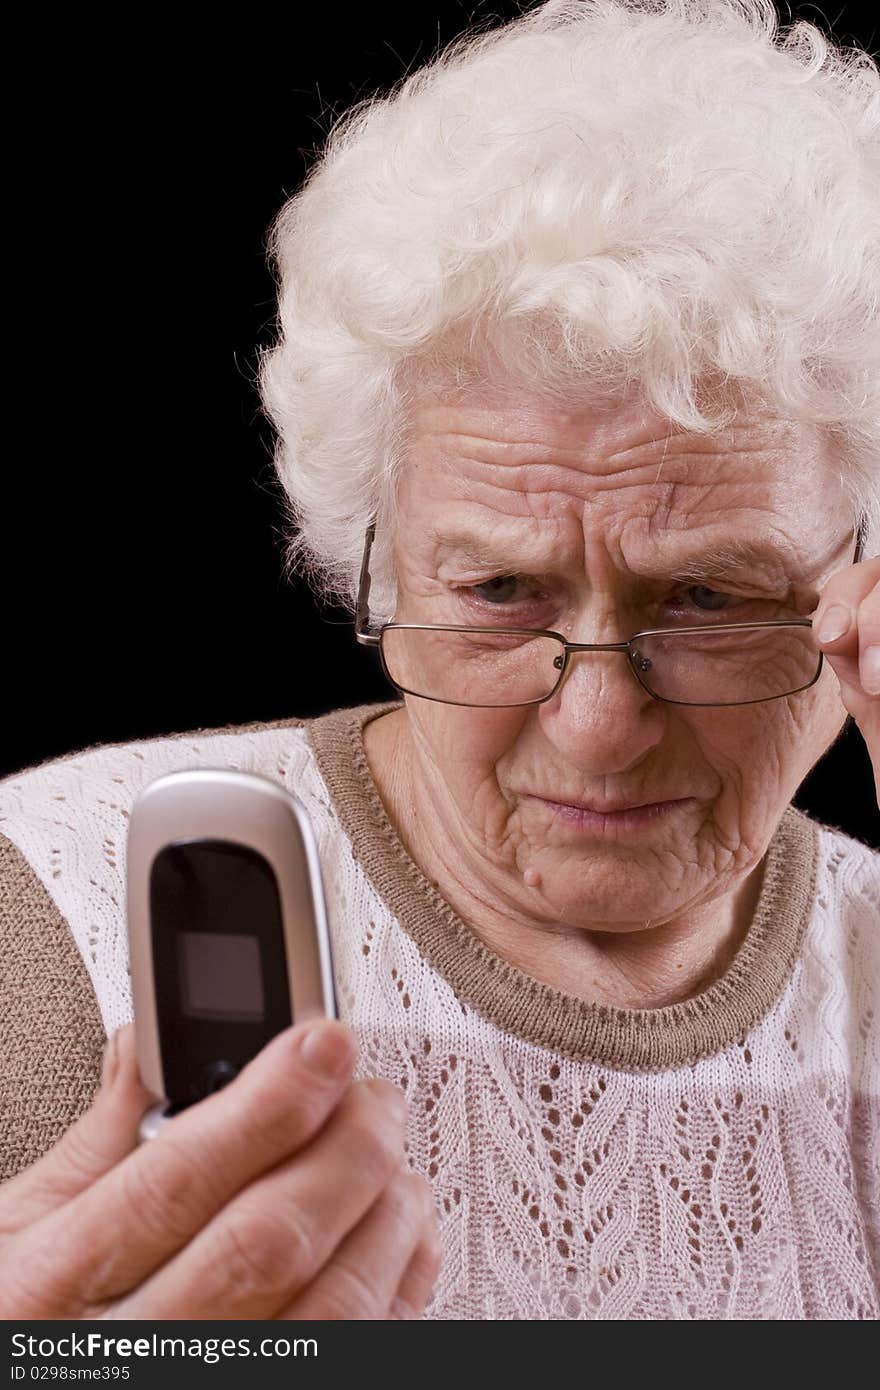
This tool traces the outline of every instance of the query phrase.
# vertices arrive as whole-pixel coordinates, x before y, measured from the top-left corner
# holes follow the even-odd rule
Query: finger
[[[313,1280],[348,1233],[364,1216],[402,1165],[405,1105],[401,1091],[384,1081],[368,1081],[351,1085],[325,1126],[305,1149],[240,1192],[179,1254],[112,1312],[113,1318],[272,1318]]]
[[[287,1320],[347,1320],[386,1319],[403,1278],[426,1235],[425,1228],[428,1217],[423,1180],[407,1170],[401,1170],[360,1222],[340,1244],[328,1262],[306,1290],[278,1313],[277,1318]]]
[[[860,644],[859,624],[856,619],[862,601],[880,584],[880,556],[852,566],[832,576],[822,593],[820,603],[812,619],[813,631],[819,645],[829,656],[858,658]]]
[[[817,640],[842,685],[849,688],[849,693],[858,697],[866,696],[873,697],[880,693],[880,672],[876,658],[880,650],[880,578],[877,583],[858,600],[854,596],[846,603],[835,601],[823,614],[816,629]]]
[[[390,1319],[409,1320],[421,1318],[440,1272],[442,1264],[442,1248],[441,1239],[433,1220],[429,1233],[423,1238],[410,1261],[388,1315]]]
[[[835,575],[827,587],[814,629],[825,656],[840,684],[840,697],[849,714],[853,717],[864,740],[872,763],[877,801],[880,806],[880,556]]]
[[[195,1235],[242,1188],[307,1143],[319,1129],[349,1083],[356,1053],[353,1036],[341,1022],[303,1023],[276,1036],[229,1085],[170,1119],[153,1139],[133,1151],[72,1200],[56,1208],[12,1240],[19,1245],[19,1263],[28,1270],[28,1288],[23,1291],[24,1306],[97,1307],[138,1285]],[[302,1044],[311,1035],[336,1043],[335,1061],[313,1063]],[[16,1316],[42,1316],[20,1310]]]
[[[139,1123],[146,1107],[155,1099],[142,1083],[136,1062],[134,1028],[131,1023],[111,1033],[104,1050],[100,1087],[91,1106],[69,1128],[52,1148],[32,1165],[7,1182],[0,1191],[0,1233],[8,1234],[29,1226],[85,1189],[137,1147]]]
[[[859,656],[860,678],[863,689],[870,695],[880,695],[880,579],[877,583],[861,601],[857,616],[857,622],[859,633]]]

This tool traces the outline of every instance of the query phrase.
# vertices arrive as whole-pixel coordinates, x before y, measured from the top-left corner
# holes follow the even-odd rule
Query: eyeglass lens
[[[576,653],[571,659],[630,660],[635,675],[644,686],[662,699],[688,704],[740,704],[772,699],[803,689],[816,679],[822,662],[811,628],[781,626],[701,633],[673,633],[639,637],[631,643],[629,653]],[[381,651],[386,673],[395,685],[412,694],[445,702],[495,707],[538,702],[549,697],[560,679],[566,649],[559,639],[543,634],[416,627],[387,627],[382,634]]]

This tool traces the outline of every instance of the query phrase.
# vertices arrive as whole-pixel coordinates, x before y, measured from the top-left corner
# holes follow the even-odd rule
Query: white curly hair
[[[258,383],[265,412],[277,431],[274,460],[286,516],[286,574],[302,573],[318,598],[353,609],[366,526],[376,516],[371,618],[391,620],[397,595],[393,568],[396,480],[406,457],[409,410],[420,391],[445,389],[447,399],[489,382],[514,391],[521,385],[565,405],[607,402],[636,384],[650,404],[681,429],[723,430],[736,411],[727,387],[754,384],[785,414],[827,427],[853,514],[867,513],[869,555],[880,532],[880,74],[869,53],[836,45],[805,20],[783,27],[771,0],[548,0],[498,28],[469,30],[390,91],[358,103],[339,118],[300,190],[285,203],[269,228],[266,247],[278,282],[277,341],[259,353]]]

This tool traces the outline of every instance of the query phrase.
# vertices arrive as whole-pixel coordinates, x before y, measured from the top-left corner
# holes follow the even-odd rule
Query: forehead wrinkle
[[[555,409],[545,426],[529,412],[499,415],[491,411],[480,411],[463,427],[444,424],[442,410],[434,421],[423,415],[418,435],[443,450],[448,444],[459,457],[507,468],[558,465],[601,477],[611,464],[615,471],[647,468],[680,460],[715,462],[737,456],[777,455],[787,436],[796,434],[797,426],[787,419],[750,417],[713,432],[693,432],[669,421],[639,416],[634,424],[628,415],[622,423],[635,437],[617,449],[614,436],[621,425],[620,416],[592,415],[577,429],[577,411],[568,417]]]
[[[687,454],[671,449],[664,459],[647,456],[620,459],[612,468],[608,460],[572,452],[572,457],[551,448],[545,458],[481,458],[470,451],[443,455],[441,468],[432,467],[411,477],[412,486],[417,487],[419,476],[434,503],[446,501],[451,486],[462,499],[493,507],[493,497],[510,516],[516,513],[508,507],[508,499],[522,502],[534,512],[533,501],[548,518],[553,493],[575,502],[578,508],[601,508],[610,495],[626,488],[649,496],[655,522],[663,515],[673,525],[679,496],[697,495],[704,511],[707,500],[719,492],[739,497],[750,484],[769,482],[764,469],[754,475],[754,456],[746,472],[731,471],[729,456]],[[695,511],[692,503],[684,507],[684,513]]]
[[[503,452],[482,455],[475,449],[447,450],[440,453],[444,468],[467,477],[475,473],[476,481],[504,491],[531,492],[550,492],[565,487],[571,477],[602,486],[625,478],[629,486],[656,483],[657,455],[630,459],[622,455],[614,463],[606,456],[574,447],[532,445],[518,449],[505,445]],[[671,470],[682,482],[704,485],[708,479],[693,477],[693,455],[669,454],[663,461],[664,469]],[[716,456],[706,456],[710,461],[719,462]]]
[[[785,421],[772,431],[772,437],[767,438],[768,430],[766,426],[759,427],[753,422],[743,422],[711,435],[677,430],[638,443],[605,455],[608,462],[617,463],[626,460],[630,465],[680,459],[728,462],[740,457],[752,459],[764,455],[772,459],[779,455],[781,442],[792,431]]]

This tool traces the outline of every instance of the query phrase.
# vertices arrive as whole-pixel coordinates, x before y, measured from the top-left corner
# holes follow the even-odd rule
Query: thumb
[[[106,1173],[137,1147],[139,1123],[145,1111],[156,1098],[143,1085],[137,1067],[133,1024],[127,1024],[110,1035],[103,1056],[100,1087],[91,1106],[74,1123],[54,1146],[31,1166],[8,1181],[0,1189],[0,1233],[9,1234],[22,1229],[73,1198]]]

